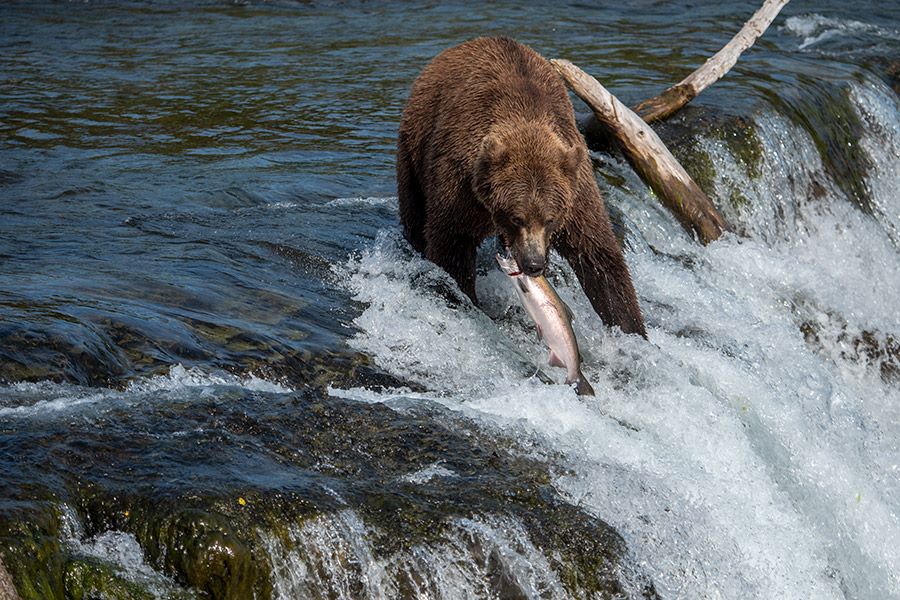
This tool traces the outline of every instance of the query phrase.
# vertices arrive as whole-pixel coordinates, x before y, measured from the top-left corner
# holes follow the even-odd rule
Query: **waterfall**
[[[343,268],[356,299],[367,306],[354,323],[362,330],[351,342],[384,369],[434,390],[416,401],[440,403],[505,436],[535,436],[538,453],[555,455],[564,471],[553,484],[574,505],[616,527],[663,598],[900,598],[900,523],[897,516],[900,396],[897,389],[900,279],[898,255],[900,113],[896,95],[879,81],[850,82],[844,93],[865,133],[856,143],[867,163],[863,175],[869,202],[863,207],[834,179],[808,130],[772,105],[754,113],[746,130],[757,150],[747,158],[717,132],[699,132],[691,146],[712,166],[712,196],[740,231],[704,248],[694,243],[662,209],[623,163],[605,156],[603,169],[615,172],[617,186],[600,181],[608,201],[628,223],[627,258],[648,324],[649,342],[607,330],[595,316],[568,266],[555,256],[551,279],[574,312],[587,374],[598,398],[584,401],[563,385],[543,385],[523,374],[523,361],[546,367],[543,349],[501,275],[491,268],[489,252],[482,252],[478,289],[484,312],[447,297],[447,278],[430,264],[409,254],[397,232],[387,232]],[[391,401],[399,395],[350,389],[338,394],[366,401]]]

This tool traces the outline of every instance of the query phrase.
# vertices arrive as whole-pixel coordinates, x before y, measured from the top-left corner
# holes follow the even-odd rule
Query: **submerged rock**
[[[111,565],[100,560],[87,558],[82,559],[74,558],[66,563],[64,579],[66,599],[75,600],[89,600],[95,598],[114,598],[118,600],[154,600],[158,596],[151,591],[117,573]],[[176,596],[169,596],[172,600],[176,600]]]
[[[208,396],[185,403],[144,402],[52,425],[60,431],[28,438],[7,460],[27,467],[21,481],[44,482],[18,485],[13,495],[28,509],[0,514],[0,541],[22,599],[105,598],[153,598],[153,585],[112,566],[107,558],[84,554],[104,535],[131,535],[140,547],[141,561],[170,584],[170,593],[227,599],[308,596],[326,598],[335,595],[413,597],[445,585],[466,585],[493,597],[526,597],[535,577],[558,593],[549,597],[654,597],[652,583],[640,577],[630,579],[621,574],[632,571],[623,539],[605,523],[582,512],[558,496],[552,485],[552,464],[525,457],[517,441],[487,433],[442,407],[419,400],[401,410],[325,397],[311,388],[296,394],[243,393],[220,399]],[[468,573],[457,584],[446,583],[434,570],[447,568]],[[445,556],[449,552],[462,560],[437,566],[423,556]],[[378,580],[361,565],[367,562],[382,574]]]
[[[819,353],[836,361],[842,361],[874,369],[886,384],[895,384],[900,382],[900,339],[888,332],[866,329],[854,329],[841,316],[834,314],[825,314],[824,318],[803,320],[800,324],[800,329],[807,344]]]
[[[695,181],[712,198],[716,198],[716,166],[700,140],[700,135],[714,141],[723,143],[734,160],[735,165],[745,173],[748,180],[758,180],[762,174],[763,150],[754,122],[748,117],[715,112],[703,107],[687,107],[672,118],[658,125],[659,133],[676,158]],[[732,215],[744,208],[749,202],[744,190],[731,184],[724,198],[718,199],[726,215]],[[735,226],[736,219],[731,218],[731,225]]]
[[[0,560],[0,600],[19,600],[19,597],[12,580],[5,567],[1,557]]]
[[[840,190],[852,204],[869,216],[877,212],[869,182],[875,165],[861,143],[871,125],[864,122],[852,97],[851,82],[846,79],[823,79],[804,81],[805,85],[774,89],[760,88],[762,113],[772,109],[808,134],[822,162],[822,174],[810,181],[805,196],[816,201],[826,196],[826,178]],[[716,190],[717,179],[722,185],[721,176],[703,141],[722,142],[745,178],[744,183],[757,181],[763,175],[764,151],[752,113],[736,114],[700,103],[694,103],[687,106],[665,121],[653,123],[653,129],[703,191],[707,193],[738,233],[743,233],[736,217],[751,201],[741,185],[730,182]],[[615,154],[616,148],[609,135],[593,115],[581,115],[580,128],[592,150]],[[898,60],[884,58],[867,58],[863,62],[896,89]],[[858,78],[866,78],[860,71]]]
[[[888,64],[885,70],[885,74],[886,80],[893,90],[900,96],[900,59],[896,58],[887,62]]]
[[[239,375],[252,374],[297,386],[310,385],[322,388],[333,383],[343,386],[362,385],[398,385],[402,383],[373,367],[369,358],[360,353],[338,349],[325,349],[314,352],[291,343],[273,340],[233,327],[220,326],[187,318],[183,321],[191,332],[184,335],[178,327],[168,326],[164,332],[151,325],[147,331],[141,325],[106,316],[98,317],[93,322],[81,321],[72,316],[58,319],[48,328],[46,324],[8,323],[0,328],[0,383],[53,381],[88,386],[123,388],[136,379],[168,372],[173,364],[220,369]]]
[[[36,502],[32,505],[20,501],[0,513],[0,546],[9,574],[21,598],[65,598],[64,575],[66,560],[62,547],[59,512],[49,502]]]

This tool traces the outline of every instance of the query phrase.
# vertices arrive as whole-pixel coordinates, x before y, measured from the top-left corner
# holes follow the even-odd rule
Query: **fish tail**
[[[567,383],[574,383],[576,392],[578,395],[585,396],[594,396],[595,394],[594,390],[584,375],[579,370],[578,376],[572,381]]]

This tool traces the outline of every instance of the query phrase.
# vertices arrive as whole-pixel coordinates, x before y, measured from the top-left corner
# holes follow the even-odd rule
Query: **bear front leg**
[[[594,201],[578,200],[566,227],[559,233],[555,245],[558,251],[571,265],[594,309],[607,326],[618,326],[626,333],[637,333],[646,338],[644,322],[624,256],[614,235],[602,201],[598,198]]]
[[[398,143],[397,164],[397,184],[399,212],[404,235],[415,250],[421,254],[425,254],[426,200],[412,165],[405,136],[401,135]]]
[[[454,235],[444,232],[428,231],[426,258],[444,269],[457,283],[460,289],[477,305],[477,300],[475,288],[475,265],[478,242],[470,236]]]

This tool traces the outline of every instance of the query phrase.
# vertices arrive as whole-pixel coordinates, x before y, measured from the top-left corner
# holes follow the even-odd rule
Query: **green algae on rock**
[[[313,570],[332,559],[308,551],[325,529],[331,544],[346,544],[386,567],[384,585],[393,590],[411,589],[410,572],[391,568],[430,548],[453,547],[472,556],[486,555],[503,562],[493,539],[511,528],[521,528],[525,546],[512,546],[547,561],[551,573],[572,596],[620,597],[625,589],[645,589],[644,597],[654,597],[650,581],[623,581],[621,564],[627,555],[626,544],[612,528],[563,501],[553,489],[552,464],[525,456],[517,441],[482,430],[464,418],[434,404],[418,402],[401,410],[322,396],[315,388],[292,394],[230,393],[227,402],[215,399],[157,405],[110,406],[105,413],[58,425],[67,431],[54,442],[69,446],[69,452],[54,452],[46,484],[17,490],[17,496],[44,501],[42,513],[3,514],[0,523],[6,559],[23,599],[90,598],[92,593],[123,600],[143,600],[154,593],[146,583],[125,577],[108,563],[78,551],[111,531],[134,537],[148,566],[174,582],[183,593],[228,600],[272,598],[286,583],[276,577],[278,560],[307,561]],[[517,589],[514,575],[494,580],[476,564],[472,576],[497,593]],[[17,449],[24,464],[35,464],[47,449],[38,436]],[[350,556],[335,563],[353,585],[365,585]],[[351,526],[330,526],[340,514],[351,515]],[[72,511],[79,527],[63,526],[66,511]],[[267,412],[258,414],[253,407],[265,400]]]

